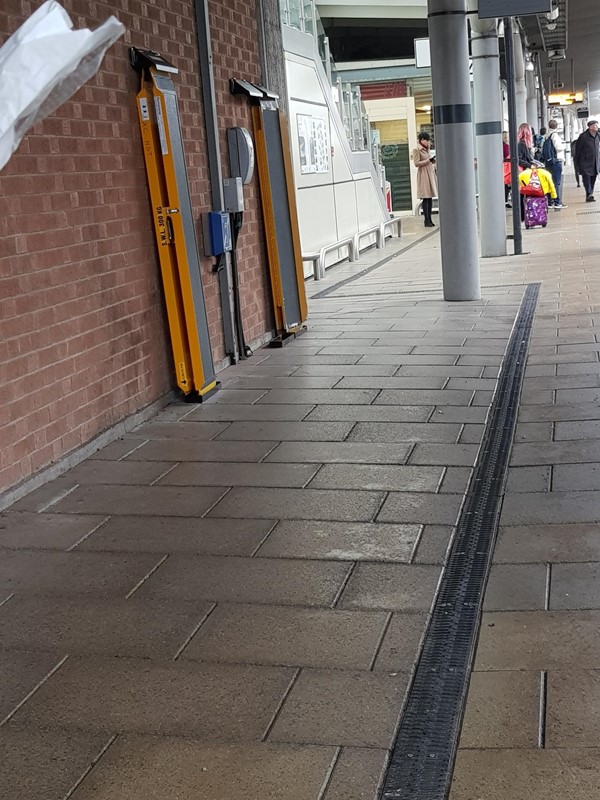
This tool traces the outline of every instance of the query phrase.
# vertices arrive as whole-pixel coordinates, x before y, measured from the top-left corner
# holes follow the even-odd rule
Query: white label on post
[[[163,116],[161,101],[159,97],[154,97],[155,104],[155,108],[162,155],[168,155],[168,149],[166,133]]]

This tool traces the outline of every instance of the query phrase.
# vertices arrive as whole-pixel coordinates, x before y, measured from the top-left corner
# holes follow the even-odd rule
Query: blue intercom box
[[[206,256],[218,256],[223,254],[232,250],[232,238],[230,220],[230,215],[226,212],[215,212],[214,211],[203,214],[204,250]]]

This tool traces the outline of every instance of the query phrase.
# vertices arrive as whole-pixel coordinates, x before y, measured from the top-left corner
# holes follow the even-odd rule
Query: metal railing
[[[398,238],[401,238],[401,220],[398,216],[367,229],[359,232],[353,236],[322,247],[319,252],[302,254],[302,262],[313,262],[313,276],[315,281],[322,280],[325,276],[326,265],[325,261],[328,254],[346,247],[348,248],[348,261],[353,262],[359,259],[362,240],[368,236],[376,235],[376,246],[379,250],[384,247],[388,228],[392,236],[391,230],[395,225]]]

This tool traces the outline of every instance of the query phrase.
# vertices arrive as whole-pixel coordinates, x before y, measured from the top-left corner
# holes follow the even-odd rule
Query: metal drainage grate
[[[493,553],[526,361],[527,353],[540,285],[531,283],[525,292],[506,351],[484,436],[457,525],[456,533],[441,580],[419,660],[411,685],[381,796],[382,800],[446,800],[449,793],[481,618],[483,600]]]
[[[600,210],[595,210],[597,211],[589,211],[577,212],[576,216],[600,214]]]

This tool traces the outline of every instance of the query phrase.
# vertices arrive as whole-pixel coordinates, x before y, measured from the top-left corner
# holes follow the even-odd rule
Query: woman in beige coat
[[[431,157],[429,152],[430,142],[430,135],[426,132],[421,132],[418,137],[418,147],[414,150],[412,155],[413,161],[417,169],[417,197],[422,200],[425,227],[434,227],[432,216],[433,197],[437,197],[437,185],[435,165],[435,158]]]

